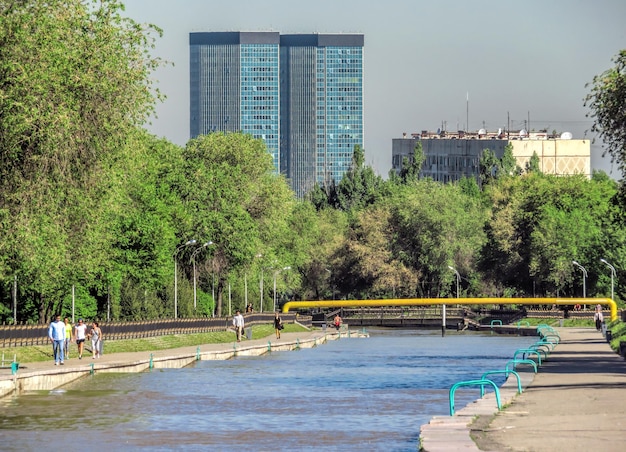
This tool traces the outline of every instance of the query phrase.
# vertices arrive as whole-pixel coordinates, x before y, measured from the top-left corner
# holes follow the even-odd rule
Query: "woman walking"
[[[283,329],[282,320],[277,311],[275,314],[274,324],[276,337],[276,338],[280,340],[280,331]]]
[[[74,328],[74,338],[75,336],[78,352],[78,356],[80,360],[82,357],[84,347],[84,343],[87,335],[86,333],[87,327],[84,323],[82,317],[78,322],[78,323]]]
[[[92,347],[92,355],[93,353],[92,359],[100,358],[101,353],[101,349],[100,349],[102,342],[102,332],[99,326],[98,322],[94,321],[92,328],[89,335],[91,339]]]

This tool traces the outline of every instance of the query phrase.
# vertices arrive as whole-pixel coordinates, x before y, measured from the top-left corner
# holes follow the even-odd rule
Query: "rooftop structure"
[[[545,174],[565,175],[582,174],[591,177],[590,150],[590,140],[586,139],[581,140],[573,139],[571,133],[566,132],[559,135],[550,134],[545,131],[529,132],[525,130],[511,131],[489,131],[482,129],[476,132],[459,131],[455,132],[440,131],[436,132],[423,131],[392,140],[392,167],[398,174],[402,167],[403,158],[408,158],[411,162],[416,144],[420,141],[425,159],[420,176],[443,182],[453,182],[465,177],[474,177],[480,184],[480,159],[487,148],[494,153],[497,158],[502,158],[506,146],[510,144],[518,166],[525,170],[535,152],[539,160],[539,168]]]

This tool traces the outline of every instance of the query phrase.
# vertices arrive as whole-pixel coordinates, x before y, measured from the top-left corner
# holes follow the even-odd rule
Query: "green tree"
[[[521,168],[517,165],[517,161],[513,154],[513,147],[510,143],[505,146],[503,155],[501,161],[501,165],[503,174],[510,176],[517,175],[521,175]]]
[[[395,255],[393,246],[394,232],[392,225],[391,213],[386,205],[380,203],[368,207],[355,213],[355,217],[347,233],[344,241],[333,256],[332,265],[337,274],[333,276],[333,281],[342,293],[351,298],[369,298],[410,296],[414,294],[417,283],[417,274],[408,267]]]
[[[142,132],[129,135],[125,148],[112,159],[108,160],[106,194],[94,210],[99,220],[94,236],[100,239],[94,247],[102,256],[102,264],[94,267],[96,274],[94,280],[102,282],[100,290],[102,304],[110,298],[113,318],[136,319],[162,317],[172,313],[173,293],[166,293],[166,288],[173,285],[173,254],[180,235],[190,234],[191,222],[184,210],[181,198],[177,195],[177,188],[187,183],[183,171],[182,148]]]
[[[144,28],[120,15],[123,6],[117,1],[105,0],[88,4],[79,0],[53,0],[48,2],[30,1],[0,3],[0,209],[4,218],[12,219],[1,223],[3,242],[0,246],[2,279],[10,279],[17,274],[23,295],[29,300],[22,306],[33,316],[35,310],[40,322],[48,322],[53,312],[60,312],[63,298],[73,284],[90,284],[90,272],[100,264],[94,257],[92,244],[99,242],[91,234],[98,219],[92,216],[93,206],[98,205],[104,192],[103,183],[106,179],[101,166],[102,160],[122,147],[130,131],[144,122],[153,109],[158,93],[150,86],[149,75],[160,62],[148,56],[153,40],[151,33],[160,31],[154,27]]]
[[[364,164],[364,151],[358,144],[354,149],[351,169],[344,174],[341,180],[336,186],[335,190],[331,190],[331,196],[330,205],[334,207],[345,211],[358,210],[372,204],[385,195],[385,184],[382,178],[376,174],[372,168]]]
[[[582,176],[559,177],[532,173],[526,177],[504,179],[489,187],[485,194],[493,205],[493,213],[486,229],[488,240],[481,253],[481,268],[486,278],[487,287],[492,287],[495,292],[484,291],[492,295],[502,295],[503,291],[510,289],[524,295],[575,295],[574,281],[576,269],[572,265],[572,259],[588,265],[600,266],[598,253],[613,248],[605,239],[608,223],[613,215],[610,201],[616,190],[614,182],[598,179],[588,180]],[[592,275],[589,279],[589,293],[593,292],[597,277]]]
[[[243,269],[252,265],[257,254],[263,255],[265,266],[275,267],[293,259],[284,245],[288,232],[289,219],[296,201],[284,178],[274,174],[271,157],[266,150],[264,142],[240,133],[213,133],[190,140],[183,153],[186,183],[178,188],[190,225],[188,233],[179,239],[181,244],[192,236],[200,241],[212,240],[215,244],[205,265],[200,264],[200,271],[205,274],[215,274],[217,279],[216,294],[217,315],[221,315],[223,308],[223,294],[228,285],[230,275],[241,274]],[[193,250],[187,249],[180,260],[189,260],[189,254]],[[190,277],[190,269],[188,264],[185,270]]]
[[[501,163],[499,159],[496,157],[494,152],[489,149],[485,149],[482,154],[479,161],[479,170],[481,186],[484,186],[489,184],[496,180],[502,171]]]
[[[400,172],[400,179],[405,183],[410,180],[417,180],[422,169],[425,158],[421,141],[418,141],[415,146],[413,154],[410,159],[405,157],[402,163],[402,168]]]
[[[540,164],[540,160],[536,152],[533,152],[533,154],[529,160],[526,164],[526,172],[529,173],[541,173]]]
[[[626,102],[626,50],[621,50],[613,60],[615,66],[594,77],[591,83],[586,85],[591,88],[590,93],[585,97],[584,105],[592,110],[587,116],[593,118],[594,122],[591,130],[597,133],[606,146],[606,151],[618,165],[622,173],[626,173],[626,110],[624,106]]]
[[[420,296],[437,297],[449,292],[454,275],[447,266],[454,265],[460,273],[468,275],[474,271],[475,264],[479,257],[479,252],[485,240],[483,229],[486,219],[486,212],[479,198],[463,194],[459,186],[452,184],[440,184],[431,180],[421,180],[417,183],[408,185],[394,194],[391,200],[391,221],[388,227],[393,229],[394,246],[403,263],[419,275],[419,283],[416,291]]]

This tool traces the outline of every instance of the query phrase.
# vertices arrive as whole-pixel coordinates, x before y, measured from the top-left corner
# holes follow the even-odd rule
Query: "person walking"
[[[241,341],[241,339],[244,327],[244,318],[239,309],[238,311],[237,309],[236,314],[233,318],[233,326],[235,327],[237,339],[237,343]]]
[[[64,347],[64,351],[65,359],[69,359],[69,353],[70,343],[72,339],[73,334],[72,333],[73,328],[67,317],[65,319],[64,317],[65,332]]]
[[[84,344],[86,337],[87,325],[84,324],[83,319],[79,319],[78,324],[75,325],[74,330],[74,335],[76,342],[78,351],[78,355],[79,359],[82,359],[83,350],[84,348]]]
[[[337,331],[340,329],[342,322],[342,321],[341,317],[337,314],[334,319],[334,325]]]
[[[102,332],[99,326],[98,322],[94,321],[92,325],[92,328],[89,335],[91,339],[92,347],[92,359],[99,358],[101,354],[100,349],[103,337]]]
[[[280,331],[284,328],[283,326],[281,317],[280,317],[278,312],[276,312],[275,315],[274,321],[274,325],[276,337],[278,339],[280,339]]]
[[[55,365],[64,365],[64,356],[63,351],[65,339],[65,325],[61,320],[61,316],[57,314],[55,321],[50,324],[48,332],[48,336],[53,346],[53,354]]]
[[[596,306],[596,310],[594,314],[594,319],[596,328],[599,332],[602,328],[603,318],[602,308],[599,304]]]

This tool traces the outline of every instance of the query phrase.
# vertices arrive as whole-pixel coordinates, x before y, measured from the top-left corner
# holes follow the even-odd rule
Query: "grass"
[[[525,326],[527,322],[531,326],[536,326],[540,324],[545,324],[551,326],[556,327],[560,326],[560,322],[563,321],[563,327],[595,327],[595,322],[591,319],[567,319],[545,318],[528,318],[524,318],[524,319],[519,322]]]
[[[154,351],[207,344],[226,343],[234,342],[235,337],[233,331],[221,331],[204,333],[153,337],[149,338],[107,341],[105,336],[104,351],[107,354],[127,352]],[[12,357],[15,353],[17,362],[28,363],[46,361],[53,358],[51,345],[39,345],[37,346],[14,347],[1,349],[3,354]],[[258,339],[273,335],[275,331],[272,324],[267,325],[256,325],[252,327],[252,339]],[[305,328],[296,324],[285,324],[284,332],[296,332],[309,331]],[[77,352],[76,344],[72,343],[70,350],[70,356],[75,357]],[[90,347],[89,340],[85,343]],[[90,354],[85,350],[85,354]]]

